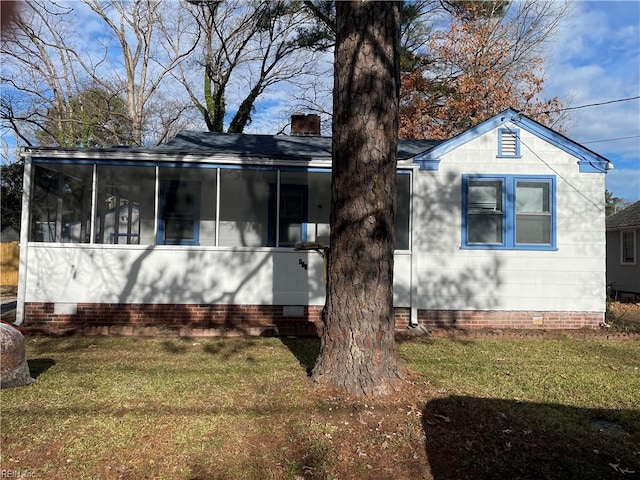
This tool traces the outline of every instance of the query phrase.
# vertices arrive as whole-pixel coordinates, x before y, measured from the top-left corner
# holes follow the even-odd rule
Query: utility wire
[[[638,138],[640,138],[640,135],[635,135],[633,136],[622,137],[616,138],[599,140],[595,141],[581,142],[580,143],[584,145],[585,144],[601,143],[606,142],[624,140]]]
[[[578,194],[584,198],[588,202],[599,210],[603,209],[603,205],[597,204],[582,191],[582,189],[578,188],[568,179],[560,172],[553,167],[550,163],[546,161],[539,155],[536,152],[533,148],[528,145],[521,139],[520,143],[526,148],[536,157],[548,168],[553,172],[571,188]],[[580,155],[581,158],[588,161],[590,165],[598,170],[601,170],[589,161],[584,156]],[[606,173],[605,171],[601,171],[601,173]],[[544,138],[548,140],[547,136]]]
[[[562,112],[563,111],[575,110],[590,107],[600,106],[610,104],[629,101],[640,99],[640,95],[631,97],[613,100],[602,102],[589,104],[573,107],[569,107],[553,110],[546,111],[545,114]]]

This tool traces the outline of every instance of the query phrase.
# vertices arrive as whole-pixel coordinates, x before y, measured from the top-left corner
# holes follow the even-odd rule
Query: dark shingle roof
[[[311,136],[306,136],[231,134],[189,131],[183,131],[164,145],[159,146],[156,150],[169,153],[200,154],[210,155],[223,154],[250,157],[299,160],[324,159],[331,160],[331,137]],[[442,142],[430,140],[400,140],[398,150],[398,159],[402,160],[413,157],[430,149]]]
[[[628,227],[640,227],[640,201],[638,201],[617,213],[606,218],[606,229],[614,229]]]

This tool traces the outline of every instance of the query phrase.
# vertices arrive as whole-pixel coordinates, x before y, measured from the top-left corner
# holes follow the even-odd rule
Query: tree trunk
[[[332,200],[330,221],[331,230],[324,323],[320,354],[311,376],[318,383],[342,388],[350,394],[371,396],[390,393],[399,377],[394,338],[393,275],[396,199],[396,170],[399,88],[399,40],[400,16],[398,2],[336,2],[337,37],[335,50],[334,85]]]

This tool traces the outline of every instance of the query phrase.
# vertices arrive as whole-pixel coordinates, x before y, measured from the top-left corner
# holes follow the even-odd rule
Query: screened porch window
[[[29,240],[35,242],[84,243],[89,241],[90,229],[92,165],[51,164],[45,165],[34,165],[31,205],[31,216]]]
[[[269,196],[269,185],[277,183],[277,172],[269,170],[223,169],[220,172],[219,246],[243,246],[254,247],[267,246],[268,242]]]
[[[269,246],[291,247],[295,246],[297,242],[307,242],[308,194],[308,185],[281,184],[279,191],[279,209],[278,206],[278,192],[277,185],[270,185],[269,228],[269,237],[268,242]],[[276,237],[276,227],[278,234]]]
[[[199,226],[200,186],[199,182],[175,180],[162,180],[160,186],[159,220],[158,231],[158,244],[182,245],[199,245]]]
[[[331,172],[327,168],[279,170],[256,167],[243,168],[187,165],[170,166],[105,164],[87,165],[43,163],[33,164],[30,241],[49,242],[90,242],[100,244],[147,245],[189,245],[247,247],[293,247],[299,242],[312,242],[330,245]],[[410,249],[411,173],[403,172],[397,175],[398,199],[396,221],[396,250]]]
[[[410,250],[410,221],[411,189],[411,175],[407,173],[399,173],[397,176],[397,208],[395,224],[395,250]]]
[[[154,221],[155,171],[154,167],[140,167],[105,165],[97,165],[98,185],[95,224],[95,242],[106,244],[146,244],[153,243]]]
[[[299,242],[312,242],[321,243],[325,245],[329,245],[329,225],[331,176],[329,172],[284,171],[280,172],[280,186],[278,194],[277,184],[270,185],[269,220],[269,235],[268,246],[293,247]]]

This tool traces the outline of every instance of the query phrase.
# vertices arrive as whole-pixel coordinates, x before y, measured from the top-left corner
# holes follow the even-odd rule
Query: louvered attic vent
[[[499,134],[498,157],[520,157],[520,139],[519,130],[515,129],[499,129]]]

